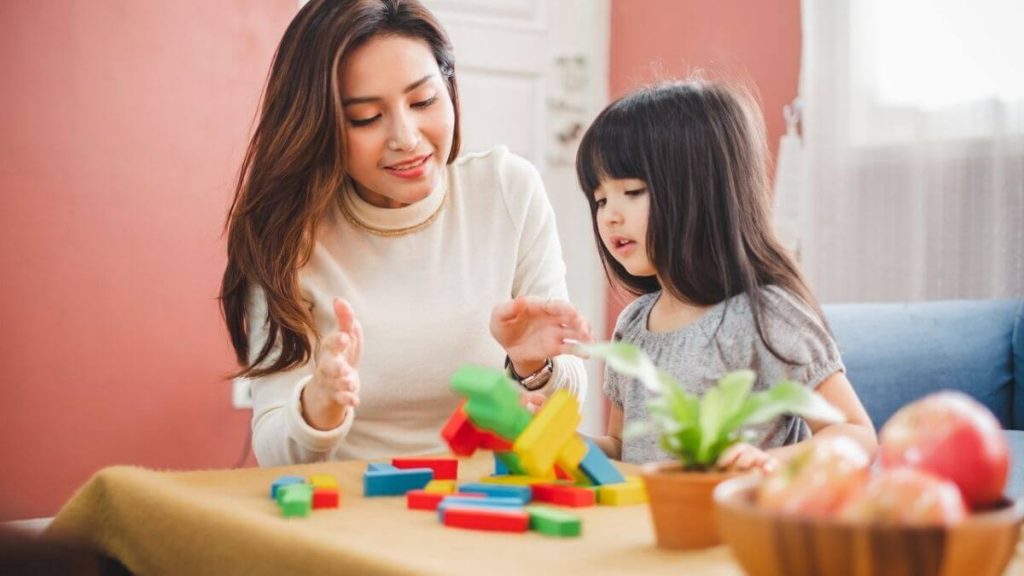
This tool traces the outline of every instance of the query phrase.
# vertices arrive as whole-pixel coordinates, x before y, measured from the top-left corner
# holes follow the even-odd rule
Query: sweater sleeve
[[[302,366],[286,371],[250,379],[253,402],[252,437],[253,450],[260,466],[276,466],[314,462],[327,460],[338,444],[345,438],[355,418],[355,410],[350,410],[344,421],[335,429],[324,431],[317,430],[304,421],[301,411],[301,393],[312,377],[314,362],[311,360]],[[267,337],[267,308],[265,298],[261,290],[252,290],[249,307],[250,349],[253,360],[263,347]],[[275,348],[270,357],[278,353]]]
[[[554,211],[550,204],[539,173],[527,160],[506,152],[499,165],[502,191],[511,216],[518,232],[516,251],[516,267],[511,297],[524,295],[567,300],[566,269],[557,232]],[[553,375],[540,391],[548,395],[561,388],[573,393],[581,404],[586,396],[587,380],[583,359],[570,355],[560,355],[553,359]]]

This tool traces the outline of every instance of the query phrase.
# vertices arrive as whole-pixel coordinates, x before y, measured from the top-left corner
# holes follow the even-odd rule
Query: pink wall
[[[92,472],[106,465],[126,463],[163,468],[229,467],[236,463],[246,441],[249,413],[230,408],[230,386],[224,378],[234,366],[215,300],[224,258],[221,225],[259,94],[276,43],[295,10],[295,0],[248,2],[97,0],[3,0],[0,11],[0,165],[0,365],[3,371],[3,401],[0,405],[0,520],[51,515]]]
[[[613,99],[635,87],[656,80],[684,76],[696,68],[752,81],[759,89],[768,132],[769,144],[774,152],[785,129],[781,108],[797,95],[801,44],[800,0],[611,0],[612,16],[611,30],[610,93]],[[623,303],[622,299],[610,294],[607,314],[609,335]]]

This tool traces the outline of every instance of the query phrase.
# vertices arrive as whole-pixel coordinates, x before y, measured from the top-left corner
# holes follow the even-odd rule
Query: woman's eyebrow
[[[346,106],[380,101],[382,98],[378,96],[368,96],[366,97],[360,97],[346,98],[342,100],[342,105]],[[403,90],[403,94],[406,94],[414,90],[435,76],[434,74],[429,74],[412,83]]]

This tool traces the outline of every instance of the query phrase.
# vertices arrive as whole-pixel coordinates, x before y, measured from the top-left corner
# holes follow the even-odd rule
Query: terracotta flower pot
[[[717,485],[736,474],[715,472],[684,472],[678,462],[663,462],[646,465],[642,471],[659,548],[681,550],[703,548],[719,544],[712,493]]]

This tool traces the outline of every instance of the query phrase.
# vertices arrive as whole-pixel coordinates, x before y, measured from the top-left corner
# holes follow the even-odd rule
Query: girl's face
[[[601,240],[608,251],[631,275],[639,277],[655,276],[656,271],[649,257],[646,242],[649,208],[649,198],[646,182],[636,179],[604,179],[593,195],[597,204],[596,219]]]
[[[341,73],[342,100],[344,109],[348,172],[356,184],[356,190],[363,199],[376,206],[396,209],[426,198],[442,181],[447,160],[452,146],[455,118],[454,107],[435,59],[428,45],[421,40],[400,36],[376,36],[351,54]]]

